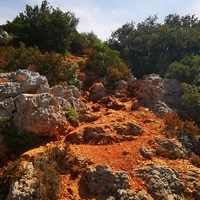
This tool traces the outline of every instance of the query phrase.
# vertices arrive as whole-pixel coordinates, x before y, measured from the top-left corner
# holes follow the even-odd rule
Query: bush
[[[12,47],[10,47],[0,46],[0,71],[2,71],[3,72],[7,66],[8,62],[6,58],[7,52],[11,51]]]
[[[112,65],[115,58],[115,57],[119,56],[119,52],[112,50],[106,45],[100,42],[96,42],[98,43],[94,44],[93,48],[87,60],[85,69],[90,72],[92,72],[98,77],[103,77],[106,75],[107,67],[111,66]]]
[[[125,63],[118,57],[117,56],[114,60],[112,65],[107,68],[107,76],[108,80],[111,84],[117,81],[122,80],[126,80],[132,75],[131,71]]]
[[[79,115],[77,111],[75,110],[76,109],[71,106],[66,106],[64,109],[65,115],[69,122],[76,121],[74,120],[78,119]]]
[[[199,129],[197,125],[192,121],[187,121],[189,120],[183,121],[179,118],[179,117],[177,113],[166,113],[163,119],[165,124],[165,128],[164,130],[167,136],[170,137],[174,137],[181,134],[187,134],[191,136],[194,136],[199,134]]]
[[[199,115],[200,109],[200,87],[195,85],[190,85],[186,83],[182,83],[181,85],[183,89],[184,92],[181,98],[187,102],[191,105],[195,112],[192,117],[193,117],[194,121],[199,125],[200,123],[200,119]]]
[[[45,163],[44,163],[42,172],[41,171],[37,173],[41,175],[37,177],[39,181],[39,189],[40,193],[39,195],[41,200],[53,200],[58,199],[58,198],[60,194],[60,186],[61,184],[60,175],[56,170],[55,163],[53,162]]]
[[[7,63],[7,64],[5,68],[6,71],[15,71],[19,69],[26,69],[30,66],[32,66],[34,69],[34,63],[35,65],[36,61],[41,54],[38,48],[36,47],[32,48],[26,48],[24,44],[22,42],[19,47],[20,48],[13,48],[7,49],[6,59]]]
[[[32,148],[34,148],[40,145],[41,144],[41,140],[35,134],[26,132],[19,132],[13,124],[8,118],[0,118],[0,134],[4,136],[4,140],[6,145],[10,150],[13,154],[19,155]]]
[[[51,87],[52,86],[67,81],[69,85],[73,84],[79,88],[81,87],[81,82],[77,79],[76,75],[76,71],[79,65],[75,65],[66,61],[64,56],[61,54],[53,52],[47,52],[43,54],[41,53],[37,47],[32,47],[26,48],[24,44],[22,42],[18,49],[16,48],[9,47],[0,48],[0,70],[5,71],[15,71],[19,69],[27,69],[38,72],[42,75],[46,76]]]
[[[40,199],[43,200],[53,200],[58,199],[58,198],[61,194],[62,193],[61,188],[60,171],[63,170],[68,167],[67,158],[67,156],[69,152],[69,147],[70,146],[67,145],[63,146],[55,146],[46,150],[40,161],[40,165],[38,167],[38,177],[39,183]]]

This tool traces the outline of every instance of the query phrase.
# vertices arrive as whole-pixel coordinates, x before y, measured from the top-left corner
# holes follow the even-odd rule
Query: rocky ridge
[[[52,142],[24,153],[21,157],[27,161],[22,164],[28,169],[22,178],[13,182],[10,188],[7,199],[34,199],[38,195],[35,172],[36,162],[42,163],[43,159],[39,160],[45,149],[61,145],[69,144],[70,152],[81,172],[73,179],[69,173],[64,172],[60,174],[62,182],[63,193],[59,199],[103,199],[117,199],[121,200],[130,199],[142,200],[161,199],[200,199],[200,169],[192,164],[189,160],[193,154],[200,155],[199,136],[193,137],[183,134],[173,138],[168,138],[164,131],[165,127],[164,121],[160,116],[168,112],[177,111],[181,108],[176,103],[181,101],[181,89],[176,81],[164,80],[156,75],[151,75],[141,80],[134,79],[129,82],[120,82],[115,90],[110,92],[103,83],[96,82],[88,91],[81,95],[75,86],[56,86],[50,89],[47,79],[37,73],[24,70],[20,70],[12,73],[0,74],[1,81],[0,85],[1,103],[0,111],[1,117],[12,117],[17,127],[21,129],[33,132],[39,136],[65,135],[58,141]],[[78,110],[86,110],[80,115],[77,127],[72,127],[64,116],[63,107],[69,104]],[[184,106],[184,113],[189,113],[188,106]],[[170,83],[174,83],[173,87],[169,87]],[[175,102],[171,102],[174,98]]]

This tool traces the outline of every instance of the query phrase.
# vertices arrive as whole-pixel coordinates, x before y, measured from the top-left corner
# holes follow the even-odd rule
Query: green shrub
[[[97,43],[93,45],[93,48],[86,62],[86,66],[85,69],[90,72],[92,72],[98,77],[104,77],[106,74],[106,68],[112,65],[115,58],[115,57],[119,56],[119,52],[110,49],[107,45],[100,42],[97,42]]]
[[[11,47],[9,48],[0,48],[0,69],[4,70],[5,71],[15,71],[19,69],[27,69],[38,72],[42,75],[46,76],[51,87],[62,82],[67,81],[69,85],[73,84],[79,88],[81,87],[81,82],[77,79],[76,75],[76,71],[79,65],[75,65],[66,61],[64,56],[61,54],[54,52],[46,52],[42,54],[37,47],[32,47],[26,48],[24,44],[22,42],[18,49],[17,47],[16,49]]]
[[[43,170],[37,173],[41,175],[37,177],[39,181],[39,190],[40,194],[39,195],[41,200],[53,200],[58,199],[58,198],[60,194],[60,186],[61,184],[60,175],[57,171],[55,165],[57,165],[53,162],[45,162],[43,166]]]
[[[71,66],[67,68],[66,69],[67,73],[65,73],[66,75],[65,74],[65,79],[69,85],[73,85],[77,87],[79,89],[83,88],[82,87],[82,83],[77,77],[77,76],[76,72],[79,67],[79,65],[77,64],[67,64]]]
[[[195,112],[194,112],[192,117],[197,124],[200,125],[200,119],[199,115],[200,109],[200,87],[195,85],[191,85],[186,83],[182,83],[181,85],[183,89],[183,93],[184,92],[181,98],[185,101],[189,103],[191,105]]]
[[[121,80],[126,80],[132,75],[131,71],[125,63],[118,57],[117,56],[114,60],[112,65],[107,68],[107,77],[109,82],[111,83]]]
[[[62,194],[61,187],[60,172],[66,168],[68,168],[67,156],[69,152],[69,148],[68,144],[63,146],[55,146],[47,149],[41,159],[40,164],[38,167],[38,177],[39,183],[40,199],[43,200],[53,200],[58,199],[58,197]]]
[[[11,121],[7,118],[0,118],[0,134],[4,136],[4,140],[6,145],[10,150],[13,154],[19,155],[28,150],[32,148],[34,148],[40,145],[41,143],[41,139],[40,141],[39,137],[32,133],[24,132],[19,133],[18,131]]]
[[[74,108],[71,106],[66,106],[64,109],[65,115],[69,122],[73,121],[77,119],[78,119],[79,115],[75,108]]]
[[[34,68],[34,64],[35,64],[37,59],[42,55],[37,47],[32,48],[34,47],[26,48],[25,46],[22,42],[19,47],[20,48],[12,48],[8,49],[6,56],[7,65],[6,66],[5,70],[8,71],[15,71],[19,69],[26,69],[31,66]]]

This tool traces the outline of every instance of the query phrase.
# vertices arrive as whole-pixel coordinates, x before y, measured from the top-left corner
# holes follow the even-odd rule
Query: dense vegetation
[[[135,76],[140,77],[146,74],[157,73],[164,76],[170,64],[175,61],[179,61],[183,58],[187,56],[194,55],[199,55],[200,43],[200,21],[193,15],[180,16],[176,14],[169,14],[165,19],[163,24],[157,23],[157,16],[151,16],[147,18],[144,22],[138,23],[136,26],[133,22],[124,24],[122,27],[113,32],[108,42],[109,47],[120,52],[120,55],[123,59],[131,68]]]
[[[74,14],[70,12],[64,13],[61,10],[52,8],[47,1],[43,1],[40,8],[38,5],[32,7],[27,4],[25,13],[20,13],[13,21],[6,24],[1,27],[9,33],[12,33],[14,36],[12,45],[17,46],[21,42],[25,43],[27,47],[33,46],[37,46],[43,53],[47,51],[54,51],[60,53],[64,53],[68,50],[73,37],[74,32],[76,32],[76,27],[78,23],[78,19],[74,15]]]

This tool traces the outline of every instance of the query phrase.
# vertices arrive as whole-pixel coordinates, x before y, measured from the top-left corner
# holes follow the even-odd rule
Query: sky
[[[111,35],[115,31],[123,25],[128,22],[135,22],[136,24],[145,21],[146,17],[157,15],[159,23],[164,23],[164,19],[167,15],[172,14],[179,14],[180,16],[184,16],[189,14],[194,15],[200,19],[200,0],[47,0],[54,8],[58,8],[64,13],[69,11],[75,14],[75,17],[79,19],[77,30],[81,33],[82,32],[93,32],[103,41],[107,40]],[[34,6],[35,5],[41,5],[42,0],[0,0],[0,25],[4,24],[8,21],[12,21],[15,17],[26,10],[26,5]]]

